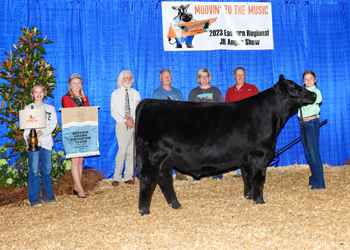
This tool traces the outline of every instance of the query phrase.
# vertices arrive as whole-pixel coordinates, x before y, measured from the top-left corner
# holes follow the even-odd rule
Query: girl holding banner
[[[52,133],[57,124],[57,114],[54,106],[48,104],[44,104],[43,98],[48,94],[43,84],[35,84],[31,91],[33,102],[25,107],[24,110],[33,109],[45,109],[45,119],[46,127],[40,129],[36,129],[39,145],[41,146],[39,151],[28,151],[28,145],[26,148],[29,162],[28,183],[28,198],[31,206],[42,206],[42,201],[39,199],[41,179],[42,179],[42,195],[44,203],[52,203],[56,201],[52,185],[50,173],[52,168],[52,152],[53,142]],[[24,138],[28,138],[31,129],[25,129],[23,134]],[[39,158],[41,162],[41,178],[39,174]]]
[[[69,85],[68,94],[64,95],[62,99],[62,104],[64,108],[75,107],[80,107],[89,106],[88,97],[84,95],[83,88],[82,89],[83,84],[82,79],[80,75],[74,72],[69,78]],[[85,193],[81,184],[84,157],[76,157],[72,159],[71,171],[74,180],[74,184],[73,195],[77,195],[80,198],[85,198],[89,195]]]

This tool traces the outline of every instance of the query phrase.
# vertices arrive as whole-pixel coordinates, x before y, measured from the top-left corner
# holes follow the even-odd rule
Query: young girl
[[[301,130],[301,135],[306,157],[310,166],[311,174],[309,178],[309,185],[311,185],[311,189],[326,189],[325,184],[323,172],[323,167],[319,150],[319,132],[320,128],[319,121],[320,105],[322,101],[321,91],[314,85],[318,83],[314,72],[310,70],[306,70],[303,75],[303,85],[310,91],[316,93],[317,97],[316,101],[312,104],[302,107],[298,112],[298,116],[300,120]]]
[[[62,99],[62,104],[64,108],[75,107],[80,107],[89,106],[88,97],[84,95],[83,88],[83,83],[82,79],[80,75],[75,73],[69,77],[68,84],[69,82],[68,89],[68,94],[64,95]],[[84,157],[76,157],[72,159],[72,163],[71,170],[74,182],[73,195],[77,195],[80,198],[85,198],[89,195],[85,193],[81,184],[82,177],[83,165]]]
[[[41,206],[43,202],[39,199],[40,191],[41,178],[42,178],[42,195],[44,203],[50,203],[55,202],[55,197],[53,191],[50,174],[52,166],[52,152],[53,142],[52,133],[57,124],[57,117],[55,109],[53,105],[44,104],[43,100],[47,93],[45,87],[41,84],[35,84],[31,91],[33,102],[25,107],[24,110],[29,109],[44,109],[45,111],[46,127],[41,129],[37,129],[38,145],[41,147],[39,151],[32,152],[28,152],[28,147],[26,148],[28,157],[29,165],[28,188],[28,196],[31,206]],[[24,138],[28,140],[28,136],[30,131],[29,129],[24,131]],[[39,159],[40,157],[41,165],[41,177],[40,179],[39,170]]]

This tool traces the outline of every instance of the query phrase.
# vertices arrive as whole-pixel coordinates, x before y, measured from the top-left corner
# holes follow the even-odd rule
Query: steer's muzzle
[[[303,97],[304,98],[301,98],[302,103],[305,104],[311,104],[315,102],[317,97],[316,93],[309,91],[305,89],[305,91]]]

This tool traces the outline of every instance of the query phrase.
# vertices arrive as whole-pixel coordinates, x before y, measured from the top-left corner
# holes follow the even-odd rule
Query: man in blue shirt
[[[153,92],[152,99],[177,100],[182,101],[183,101],[183,97],[181,91],[178,89],[171,86],[172,78],[171,72],[167,69],[163,69],[160,74],[160,80],[162,84],[162,85]]]
[[[172,78],[171,72],[167,69],[163,69],[160,73],[160,80],[162,84],[162,85],[153,92],[152,99],[156,99],[171,100],[183,101],[183,96],[180,90],[176,88],[171,86]],[[186,176],[180,173],[175,170],[176,174],[176,179],[181,180],[187,180]]]

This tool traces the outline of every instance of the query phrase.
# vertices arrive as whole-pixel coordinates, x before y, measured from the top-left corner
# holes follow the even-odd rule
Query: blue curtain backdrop
[[[280,74],[284,74],[287,79],[291,79],[302,85],[302,72],[311,68],[316,74],[320,90],[323,95],[320,120],[328,119],[328,124],[321,128],[320,146],[323,163],[334,165],[342,165],[350,156],[349,119],[349,105],[350,13],[350,1],[289,1],[271,0],[272,7],[274,42],[274,50],[250,51],[228,51],[164,52],[162,41],[162,24],[161,1],[157,0],[140,1],[130,0],[2,0],[0,11],[0,62],[6,59],[4,52],[10,52],[22,32],[19,27],[30,27],[35,26],[54,43],[46,46],[47,54],[46,58],[56,70],[57,87],[54,92],[55,98],[46,101],[54,105],[57,111],[61,106],[61,97],[67,93],[69,76],[76,72],[83,76],[84,92],[88,95],[91,105],[99,106],[99,133],[101,156],[85,158],[84,166],[96,168],[110,177],[114,171],[114,159],[118,149],[117,141],[115,137],[115,122],[110,114],[110,95],[116,87],[116,80],[120,70],[129,69],[135,74],[136,89],[140,92],[142,99],[151,97],[153,90],[160,86],[159,73],[164,67],[170,69],[173,76],[173,86],[181,90],[186,100],[191,89],[197,86],[196,73],[201,68],[208,68],[212,74],[212,85],[217,86],[225,96],[228,88],[234,84],[233,71],[238,65],[246,69],[247,83],[255,84],[261,92],[273,86],[278,80]],[[298,118],[294,115],[284,127],[278,139],[277,150],[300,136]],[[279,166],[307,163],[302,145],[299,143],[280,156]],[[54,149],[63,149],[62,142],[55,144]],[[1,134],[5,133],[5,129],[2,125]],[[1,145],[7,142],[2,137]],[[59,123],[61,115],[58,111]]]

